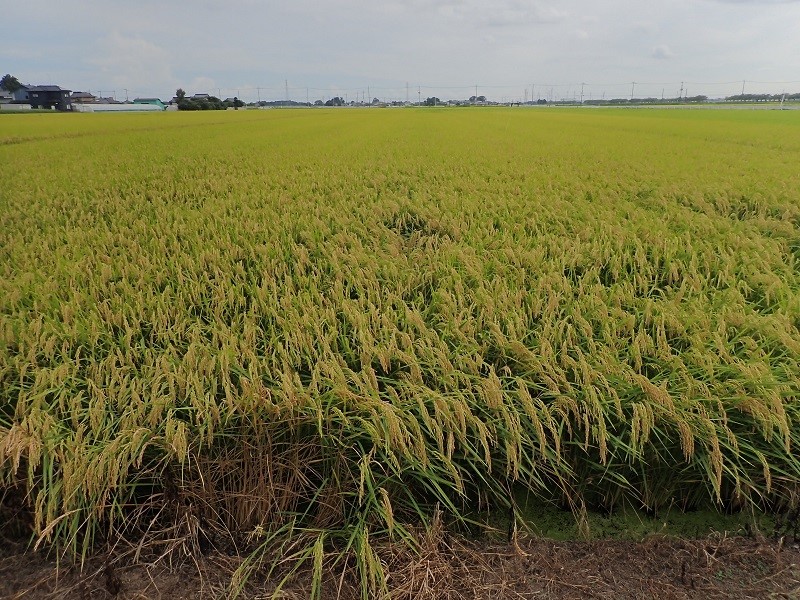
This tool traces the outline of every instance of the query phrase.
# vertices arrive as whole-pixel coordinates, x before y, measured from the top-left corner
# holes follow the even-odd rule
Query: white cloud
[[[654,47],[651,52],[651,57],[658,59],[666,59],[673,58],[674,54],[668,45],[662,44]]]
[[[713,1],[722,3],[727,4],[739,4],[762,5],[787,4],[800,2],[800,0],[713,0]]]
[[[12,2],[2,15],[15,26],[7,31],[0,51],[4,70],[32,83],[58,83],[73,89],[130,88],[151,95],[171,96],[180,86],[188,91],[214,91],[232,95],[246,89],[255,100],[260,86],[261,97],[284,97],[283,82],[324,92],[397,87],[405,98],[405,82],[415,89],[419,85],[441,98],[458,97],[476,82],[504,90],[535,82],[553,84],[554,94],[587,81],[586,93],[626,95],[631,85],[626,81],[664,82],[666,89],[680,89],[680,81],[725,82],[754,78],[767,82],[800,79],[800,37],[795,32],[800,21],[800,0],[672,0],[660,4],[640,0],[242,0],[226,4],[218,0],[72,0],[68,5],[53,3],[46,12],[33,3]],[[713,96],[737,92],[723,85],[696,90]],[[661,94],[661,82],[650,91],[642,84],[643,94]]]
[[[213,78],[201,76],[193,79],[186,89],[188,94],[201,93],[208,93],[214,95],[218,94],[217,87]]]
[[[86,57],[85,62],[97,68],[102,79],[119,88],[140,89],[147,89],[166,85],[171,87],[175,81],[170,64],[169,52],[153,43],[137,36],[130,37],[122,34],[118,31],[114,31],[99,40],[93,53]]]

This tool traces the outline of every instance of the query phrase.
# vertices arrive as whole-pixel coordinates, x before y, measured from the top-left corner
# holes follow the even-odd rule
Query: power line
[[[637,92],[643,97],[665,96],[665,89],[679,88],[678,97],[682,98],[688,95],[687,86],[692,85],[694,93],[718,98],[743,94],[748,90],[752,94],[769,92],[769,87],[781,87],[770,93],[781,93],[794,84],[800,87],[800,80],[774,81],[740,80],[703,82],[689,81],[658,82],[654,81],[610,82],[573,81],[530,83],[530,101],[535,102],[540,97],[552,100],[557,97],[563,100],[570,98],[582,102],[588,97],[635,98]],[[287,77],[282,85],[250,85],[238,88],[225,88],[229,95],[244,93],[248,101],[276,100],[281,98],[289,105],[293,96],[299,97],[305,89],[306,102],[310,103],[310,95],[320,96],[324,101],[325,95],[360,99],[371,104],[372,96],[389,100],[401,100],[405,90],[405,102],[410,102],[410,85],[408,81],[376,86],[353,87],[331,85],[324,87],[317,85],[289,86]],[[502,83],[453,85],[450,81],[442,85],[420,82],[418,86],[418,101],[421,105],[421,90],[426,88],[426,94],[444,99],[467,100],[469,96],[483,94],[490,100],[495,96],[508,100],[527,99],[528,86]],[[127,102],[132,97],[148,97],[159,96],[152,90],[134,90],[122,87]],[[73,89],[95,89],[98,96],[109,95],[116,97],[116,91],[99,89],[106,86],[91,85],[73,87]],[[213,88],[219,97],[223,96],[221,87]],[[623,90],[628,84],[631,90]],[[194,92],[202,92],[206,90],[190,90]]]

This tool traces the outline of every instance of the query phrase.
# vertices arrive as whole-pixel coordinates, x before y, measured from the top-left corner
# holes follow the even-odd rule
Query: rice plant
[[[18,116],[0,130],[0,439],[0,485],[25,488],[40,542],[82,557],[122,535],[189,556],[225,533],[250,539],[250,556],[234,580],[232,590],[256,567],[309,564],[315,576],[311,595],[320,595],[323,565],[355,565],[365,599],[386,591],[386,574],[373,542],[389,538],[415,546],[415,528],[438,520],[465,525],[478,510],[508,510],[518,495],[581,509],[630,505],[657,512],[666,506],[775,509],[795,502],[800,474],[800,233],[799,116],[788,112],[455,110],[319,111],[205,114]]]

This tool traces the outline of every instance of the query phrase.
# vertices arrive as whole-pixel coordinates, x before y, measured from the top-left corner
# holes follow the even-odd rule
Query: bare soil
[[[390,599],[483,599],[662,598],[666,599],[703,598],[800,598],[800,550],[794,541],[716,535],[697,540],[653,536],[643,540],[556,541],[536,538],[520,538],[516,544],[468,540],[446,534],[426,545],[420,555],[387,546],[382,554],[388,579]],[[111,555],[89,559],[82,568],[27,550],[23,542],[5,539],[0,547],[0,598],[85,600],[90,599],[179,599],[225,597],[231,574],[242,560],[216,552],[170,565],[163,562],[123,562]],[[358,598],[361,594],[351,567],[329,569],[322,598]],[[269,598],[278,580],[254,575],[241,597],[249,599]],[[281,592],[280,598],[308,598],[310,591],[308,573],[301,571]]]
[[[739,531],[748,535],[717,533],[700,538],[653,534],[639,539],[557,540],[521,534],[510,541],[487,538],[474,539],[450,533],[443,526],[418,532],[419,552],[413,552],[400,543],[377,542],[377,549],[388,581],[387,600],[616,599],[662,598],[667,599],[800,599],[800,541],[798,537],[799,510],[777,521],[771,536],[765,536],[754,526]],[[101,555],[88,558],[82,566],[30,547],[32,521],[18,495],[7,493],[0,497],[0,599],[50,600],[163,599],[228,598],[231,578],[244,559],[233,547],[174,544],[170,554],[151,547],[134,558],[130,539]],[[353,563],[325,563],[322,598],[349,600],[362,597]],[[292,565],[288,564],[269,578],[264,570],[250,577],[239,598],[246,600],[269,599]],[[282,589],[277,598],[302,599],[311,597],[311,575],[302,567]]]

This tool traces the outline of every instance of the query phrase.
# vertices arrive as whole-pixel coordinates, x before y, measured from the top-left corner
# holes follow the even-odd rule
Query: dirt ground
[[[468,540],[446,534],[424,546],[420,555],[388,548],[381,554],[388,577],[390,599],[483,599],[662,598],[666,599],[707,598],[800,598],[800,550],[794,541],[715,535],[698,541],[654,536],[638,542],[617,540],[585,541],[557,541],[523,537],[515,544]],[[24,542],[5,539],[0,547],[0,598],[85,600],[90,599],[154,599],[225,598],[227,582],[240,559],[222,554],[210,554],[176,564],[119,561],[112,556],[90,559],[82,570],[25,548]],[[322,598],[358,598],[360,593],[351,570],[340,568],[328,571]],[[241,597],[254,600],[271,596],[277,581],[254,576]],[[281,592],[280,599],[308,598],[310,591],[308,574],[300,572]]]
[[[391,600],[618,599],[800,599],[800,509],[781,519],[768,535],[748,526],[735,535],[716,533],[699,539],[654,533],[640,539],[556,540],[520,533],[513,541],[465,537],[450,533],[443,525],[417,533],[419,549],[413,553],[403,544],[373,541],[387,579],[388,590],[379,596]],[[118,600],[227,598],[233,573],[244,559],[230,547],[173,545],[174,552],[131,552],[137,543],[118,543],[114,549],[86,560],[82,567],[30,548],[31,519],[10,494],[0,497],[0,599],[51,600]],[[293,566],[289,563],[268,577],[266,571],[256,571],[248,580],[239,597],[244,600],[305,599],[311,596],[311,577],[307,567],[298,571],[275,596],[276,587]],[[363,598],[352,562],[324,562],[322,598],[347,600]]]

